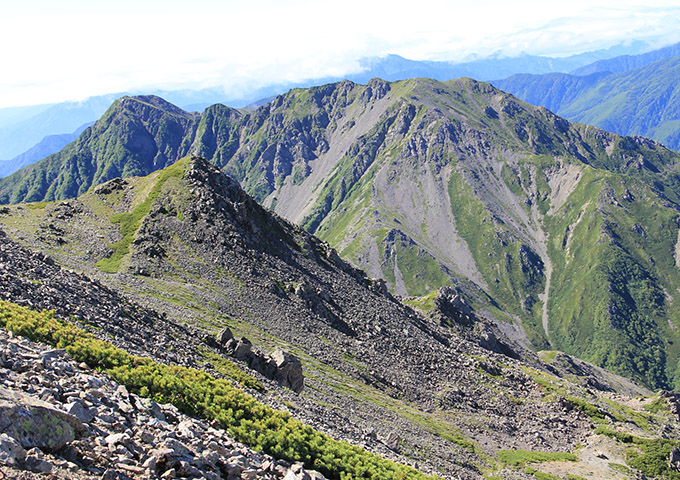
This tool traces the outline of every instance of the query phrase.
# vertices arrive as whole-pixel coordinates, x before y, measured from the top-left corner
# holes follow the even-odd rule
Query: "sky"
[[[513,57],[523,52],[536,55],[563,56],[605,48],[636,40],[648,41],[651,48],[680,41],[680,6],[677,1],[577,0],[554,2],[527,0],[452,0],[383,1],[361,0],[324,1],[289,0],[191,0],[26,0],[12,2],[4,1],[0,7],[0,108],[83,99],[89,96],[127,91],[219,87],[231,98],[268,84],[299,82],[314,78],[339,77],[360,71],[360,58],[396,54],[414,60],[460,61],[475,55],[482,57],[496,53]]]

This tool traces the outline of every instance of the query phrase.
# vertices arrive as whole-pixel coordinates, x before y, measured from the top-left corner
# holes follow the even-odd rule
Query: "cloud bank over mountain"
[[[636,39],[644,42],[648,49],[680,40],[680,34],[675,27],[680,19],[680,7],[664,0],[638,5],[631,2],[570,2],[568,11],[555,9],[540,1],[511,2],[485,1],[465,5],[435,0],[420,2],[417,9],[405,2],[343,2],[342,6],[324,2],[289,1],[285,2],[262,1],[243,3],[202,0],[192,3],[190,11],[182,1],[161,1],[101,3],[76,0],[54,3],[41,0],[28,6],[18,4],[7,7],[0,22],[0,41],[13,47],[0,51],[0,63],[9,74],[0,79],[0,107],[83,99],[89,96],[119,91],[217,87],[224,88],[226,97],[247,96],[248,92],[267,84],[299,82],[313,78],[338,77],[361,72],[360,57],[394,54],[421,60],[458,61],[492,55],[512,56],[524,52],[536,55],[562,56],[610,47]]]

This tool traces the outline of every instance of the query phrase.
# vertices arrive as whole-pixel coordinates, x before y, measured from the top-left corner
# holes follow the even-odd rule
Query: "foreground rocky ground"
[[[6,433],[0,433],[0,472],[7,478],[34,478],[38,475],[54,479],[96,479],[111,480],[171,478],[246,479],[320,480],[324,478],[320,473],[303,469],[301,465],[287,462],[257,453],[234,441],[225,432],[199,420],[185,416],[171,405],[160,405],[149,399],[141,398],[102,375],[72,361],[65,351],[34,343],[0,329],[0,429]]]

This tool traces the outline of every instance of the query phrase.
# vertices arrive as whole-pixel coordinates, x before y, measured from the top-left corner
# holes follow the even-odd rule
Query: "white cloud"
[[[142,0],[95,1],[75,0],[26,0],[4,7],[0,20],[0,62],[5,73],[0,78],[0,107],[81,98],[96,94],[154,87],[163,88],[222,85],[235,92],[253,85],[339,75],[357,70],[359,57],[394,53],[412,59],[460,60],[471,54],[487,55],[495,52],[564,55],[611,46],[634,37],[653,42],[667,43],[680,40],[677,30],[680,8],[667,0],[647,2],[644,7],[631,0],[601,1],[573,0],[557,9],[549,2],[529,0],[514,2],[489,0],[467,1],[422,0],[418,2],[348,0],[341,2],[297,0],[292,1]]]

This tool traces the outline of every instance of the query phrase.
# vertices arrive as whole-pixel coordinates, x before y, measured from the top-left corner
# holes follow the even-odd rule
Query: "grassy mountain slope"
[[[514,94],[530,103],[544,106],[572,121],[587,123],[624,135],[643,135],[654,139],[673,149],[680,149],[680,113],[678,109],[679,92],[676,80],[680,70],[680,57],[667,58],[637,69],[616,73],[596,73],[583,77],[562,74],[542,75],[520,75],[493,82],[497,87]]]
[[[547,112],[519,103],[496,90],[475,82],[438,84],[415,80],[404,94],[412,103],[387,109],[383,117],[336,166],[302,225],[337,247],[342,255],[387,280],[399,294],[422,295],[461,276],[481,287],[491,298],[478,298],[522,319],[533,343],[538,346],[554,345],[654,386],[668,386],[674,376],[677,354],[670,345],[663,347],[660,339],[671,335],[679,317],[659,291],[674,291],[678,270],[648,262],[649,250],[663,251],[671,260],[675,245],[667,239],[677,235],[677,155],[645,140],[617,137],[592,128],[571,125]],[[588,201],[593,207],[588,211],[592,232],[624,223],[634,231],[623,230],[592,257],[590,250],[603,242],[600,235],[573,234],[585,246],[578,264],[564,262],[550,244],[564,239],[566,224],[557,228],[556,215],[577,215]],[[642,213],[642,200],[610,222],[606,211],[596,207],[609,192],[605,177],[624,183],[635,176],[634,188],[647,191],[630,194],[654,205]],[[626,310],[591,310],[581,302],[578,312],[558,310],[552,306],[579,301],[574,292],[550,288],[551,274],[559,286],[598,284],[588,291],[592,301],[616,304]],[[621,281],[631,268],[645,285],[623,286],[615,290],[602,283],[596,265],[611,263],[608,282]],[[665,236],[648,235],[644,247],[633,235],[647,227],[650,213],[667,220],[659,227]],[[575,188],[591,175],[598,182],[585,193]],[[558,338],[562,331],[554,327],[583,332],[581,338]],[[600,355],[612,345],[620,345],[627,354]],[[562,178],[565,199],[551,196]],[[583,194],[583,204],[559,203]],[[665,284],[661,272],[662,267],[675,279]],[[457,95],[464,101],[446,102]],[[624,260],[609,259],[622,255]]]
[[[163,318],[168,318],[168,329],[162,333],[173,338],[173,347],[187,352],[159,352],[190,359],[201,353],[199,333],[184,347],[177,347],[182,340],[172,322],[190,322],[194,331],[214,332],[227,324],[238,337],[246,335],[256,347],[267,350],[278,347],[296,354],[303,362],[306,389],[298,395],[262,380],[265,393],[255,394],[259,401],[287,410],[294,416],[337,438],[365,444],[370,450],[454,478],[531,478],[532,472],[587,475],[588,468],[608,471],[608,461],[590,460],[593,450],[605,448],[606,454],[632,467],[627,479],[660,465],[662,474],[671,473],[665,462],[666,451],[659,453],[650,445],[660,442],[665,450],[673,442],[659,438],[662,428],[666,435],[676,435],[677,421],[670,415],[670,401],[563,354],[546,351],[544,364],[530,352],[521,352],[522,360],[495,353],[460,337],[452,326],[463,318],[455,308],[446,309],[452,317],[425,316],[406,307],[343,261],[327,245],[261,207],[232,180],[201,159],[185,159],[147,177],[109,181],[70,201],[5,206],[0,214],[3,229],[11,237],[52,257],[28,252],[0,234],[0,263],[5,274],[0,278],[0,292],[26,304],[45,306],[50,298],[75,298],[58,304],[58,316],[78,321],[101,337],[119,344],[151,334],[148,325],[161,330]],[[116,372],[137,392],[148,382],[156,389],[180,387],[189,374],[204,383],[182,391],[159,390],[169,397],[177,397],[182,408],[191,408],[194,403],[181,403],[185,398],[198,398],[195,408],[220,414],[219,406],[211,407],[211,391],[205,394],[202,387],[219,386],[205,375],[163,366],[152,370],[169,381],[155,381],[146,368],[150,360],[130,361],[126,354],[105,346],[118,360]],[[284,435],[254,437],[247,421],[274,429],[288,415],[278,414],[266,423],[259,416],[268,411],[251,400],[241,409],[236,405],[217,419],[226,424],[254,412],[236,431],[254,445],[281,452],[280,445],[304,445],[305,437],[312,429],[297,427]],[[153,314],[135,308],[127,321],[124,307],[118,312],[122,324],[107,321],[105,301],[103,313],[96,310],[103,291],[152,307],[165,315]],[[80,340],[81,334],[59,336],[61,346],[100,360],[105,369],[108,361],[91,348],[99,348],[98,342],[86,342],[85,349],[67,345],[68,339]],[[319,465],[330,475],[345,470],[342,457],[325,467],[333,456],[321,458]],[[210,370],[232,361],[205,350],[205,369]],[[316,452],[333,445],[318,444],[319,434],[301,461],[312,462]],[[619,434],[637,449],[624,460],[624,441],[606,440]],[[123,241],[128,246],[113,266],[111,262]],[[62,270],[55,263],[96,278],[100,283],[92,282],[83,274]],[[483,321],[473,316],[466,319],[479,327]],[[56,329],[41,329],[39,333],[53,336]],[[167,372],[179,376],[174,382],[167,379]],[[296,460],[297,450],[283,454]],[[19,314],[27,320],[31,313],[21,310]],[[242,361],[236,364],[254,375]],[[228,395],[235,403],[242,395]]]

